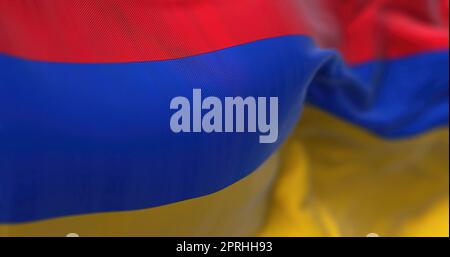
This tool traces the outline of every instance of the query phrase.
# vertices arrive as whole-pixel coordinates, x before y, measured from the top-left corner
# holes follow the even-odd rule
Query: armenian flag
[[[448,53],[448,1],[402,0],[345,1],[205,0],[99,1],[77,0],[56,1],[0,0],[0,236],[62,236],[74,232],[82,236],[221,235],[364,236],[370,233],[385,235],[448,235],[448,102],[449,98]],[[228,96],[278,98],[278,137],[274,143],[260,144],[258,133],[173,133],[169,123],[173,111],[168,107],[175,96],[191,97],[194,89],[200,89],[204,97],[213,96],[223,98]]]

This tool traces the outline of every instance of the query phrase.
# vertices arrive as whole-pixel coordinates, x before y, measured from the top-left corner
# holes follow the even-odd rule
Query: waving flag
[[[335,183],[342,182],[340,168],[348,173],[374,170],[372,155],[367,153],[365,163],[335,143],[326,143],[342,122],[352,128],[340,131],[342,139],[374,146],[373,152],[385,149],[384,142],[394,145],[429,134],[440,134],[431,138],[439,145],[448,145],[448,1],[422,1],[418,4],[407,1],[349,1],[344,5],[339,1],[302,2],[293,0],[225,1],[156,0],[152,1],[5,1],[0,1],[0,235],[64,235],[73,231],[85,235],[249,235],[260,232],[264,234],[347,235],[359,230],[345,229],[344,201],[330,197],[326,190],[334,188],[336,198],[346,192]],[[168,124],[174,111],[169,108],[171,99],[178,96],[191,97],[194,89],[201,89],[203,97],[278,97],[278,137],[275,143],[261,144],[256,133],[174,133]],[[430,190],[422,186],[424,198],[399,193],[411,202],[407,208],[412,209],[416,199],[420,204],[431,198],[448,200],[448,158],[433,154],[433,167],[422,167],[438,173],[430,181],[443,181]],[[317,195],[315,203],[305,209],[299,208],[298,203],[304,201],[309,193]],[[308,125],[329,130],[311,140]],[[390,217],[357,216],[383,221],[393,219],[398,212],[393,208]],[[424,147],[431,140],[419,139],[420,143],[410,143],[413,149]],[[318,188],[305,184],[308,176],[316,176]],[[362,219],[358,228],[370,229],[377,226]],[[384,163],[395,170],[397,161],[388,162],[385,155]],[[326,165],[330,159],[338,160],[338,166]],[[405,159],[411,149],[399,147],[404,152]],[[328,121],[331,116],[340,120]],[[370,179],[360,178],[370,184]]]

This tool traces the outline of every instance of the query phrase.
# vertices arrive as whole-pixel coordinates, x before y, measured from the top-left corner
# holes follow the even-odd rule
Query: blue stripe
[[[328,64],[323,66],[308,90],[307,102],[364,128],[379,136],[391,139],[408,137],[416,135],[438,127],[448,127],[449,91],[449,59],[448,50],[437,52],[428,52],[391,60],[378,60],[347,69],[340,69],[343,65],[338,58],[331,59]]]
[[[197,56],[165,61],[110,64],[76,64],[29,61],[0,54],[0,223],[23,222],[60,216],[109,211],[140,209],[166,204],[215,192],[237,181],[255,170],[280,144],[298,120],[307,85],[325,57],[315,49],[310,39],[302,36],[285,36],[255,42]],[[191,97],[193,88],[201,88],[204,97],[212,95],[221,98],[227,96],[279,96],[279,138],[276,144],[259,144],[258,133],[201,133],[177,134],[170,132],[169,121],[173,110],[169,110],[170,100],[176,96]]]
[[[296,124],[307,90],[309,102],[386,137],[400,137],[422,132],[433,127],[448,124],[448,52],[429,53],[398,60],[365,64],[352,70],[346,69],[334,52],[318,50],[306,36],[286,36],[262,40],[206,54],[173,60],[133,63],[95,64],[76,64],[29,61],[0,54],[0,207],[0,224],[29,221],[61,216],[110,211],[129,210],[158,206],[215,192],[239,180],[252,172],[278,147]],[[259,144],[259,133],[205,133],[173,134],[168,123],[173,112],[169,108],[170,100],[176,96],[191,96],[193,88],[202,88],[203,98],[212,95],[221,98],[227,96],[279,96],[279,138],[275,144]],[[378,71],[376,84],[369,83],[374,70]],[[380,63],[385,73],[379,73]]]

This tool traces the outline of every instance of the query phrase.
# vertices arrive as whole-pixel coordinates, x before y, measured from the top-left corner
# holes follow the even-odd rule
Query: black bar
[[[395,254],[402,257],[407,252],[428,256],[434,253],[444,253],[448,251],[448,238],[392,238],[382,237],[364,238],[296,238],[274,237],[180,237],[126,238],[92,238],[82,237],[68,238],[63,237],[59,238],[0,238],[0,245],[4,250],[5,246],[21,245],[27,247],[13,247],[15,256],[23,250],[27,252],[34,247],[40,248],[48,245],[57,249],[61,249],[60,256],[67,254],[84,257],[92,254],[92,249],[108,252],[112,252],[119,256],[123,255],[128,256],[132,253],[137,253],[141,256],[242,256],[317,256],[340,253],[349,254],[356,254],[360,256],[383,256]]]

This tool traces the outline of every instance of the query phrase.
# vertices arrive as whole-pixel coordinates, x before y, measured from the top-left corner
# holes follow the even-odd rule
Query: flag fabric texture
[[[308,236],[364,236],[371,233],[387,236],[448,236],[448,100],[449,96],[448,53],[448,1],[329,0],[315,1],[234,0],[62,1],[0,0],[0,236],[61,236],[75,232],[82,236],[253,235]],[[201,88],[203,96],[279,97],[279,137],[274,144],[260,144],[256,133],[173,133],[170,129],[170,100],[177,96],[191,96],[193,88]]]

